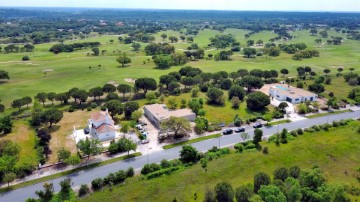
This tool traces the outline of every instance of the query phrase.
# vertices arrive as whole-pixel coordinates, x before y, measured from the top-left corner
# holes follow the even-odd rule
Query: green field
[[[193,199],[195,192],[198,196],[197,201],[202,201],[207,187],[212,188],[220,181],[227,181],[231,183],[234,188],[249,183],[253,182],[253,176],[258,172],[263,171],[272,174],[272,171],[279,167],[290,167],[296,165],[304,169],[310,168],[317,164],[322,169],[329,183],[338,183],[352,185],[356,187],[360,186],[355,177],[360,174],[356,170],[360,165],[360,139],[357,130],[360,125],[360,122],[353,122],[347,126],[335,129],[331,129],[327,132],[306,133],[285,145],[278,147],[271,143],[263,143],[262,146],[268,146],[269,150],[269,154],[265,155],[260,152],[246,152],[241,154],[232,152],[231,154],[210,162],[207,167],[207,172],[198,164],[181,171],[177,171],[171,175],[149,180],[138,177],[128,179],[124,185],[105,189],[102,191],[96,192],[80,200],[89,202],[94,201],[172,201],[175,196],[178,201],[196,201]],[[355,201],[355,197],[351,198]]]
[[[0,81],[0,98],[5,105],[9,107],[12,100],[25,96],[33,96],[42,91],[47,92],[63,92],[75,87],[81,88],[87,90],[93,87],[100,86],[108,82],[113,81],[117,83],[125,83],[124,78],[130,78],[151,77],[158,79],[160,75],[179,70],[180,66],[172,67],[168,69],[162,70],[156,68],[153,62],[142,63],[150,57],[144,55],[143,51],[137,52],[132,51],[130,45],[120,44],[117,40],[117,36],[113,36],[92,34],[89,38],[81,40],[76,40],[76,42],[90,41],[98,41],[102,43],[99,50],[107,50],[104,56],[87,56],[87,53],[91,53],[90,49],[82,50],[71,53],[62,53],[55,55],[47,50],[54,44],[44,44],[36,45],[35,51],[29,54],[31,61],[21,62],[21,57],[29,53],[0,54],[0,69],[10,72],[11,81]],[[311,36],[307,30],[292,33],[297,37],[289,41],[280,41],[276,43],[286,43],[305,42],[310,48],[313,47],[320,51],[320,57],[298,61],[292,60],[290,55],[283,53],[277,57],[260,56],[253,59],[244,58],[239,52],[234,54],[231,61],[222,61],[216,62],[212,60],[206,60],[192,61],[185,64],[197,67],[205,71],[212,72],[223,70],[230,72],[242,68],[252,69],[256,68],[263,69],[274,69],[279,70],[287,67],[290,71],[290,75],[296,75],[296,67],[301,66],[310,66],[320,75],[324,68],[333,68],[333,74],[339,66],[344,67],[346,72],[349,67],[358,69],[360,66],[360,41],[345,40],[343,44],[339,46],[327,45],[318,45],[313,41],[320,36]],[[211,30],[206,30],[200,31],[198,35],[194,37],[194,43],[198,43],[200,47],[205,47],[209,42],[209,38],[218,34],[234,34],[244,47],[248,39],[244,39],[244,34],[249,32],[247,30],[227,29],[222,33]],[[126,52],[132,59],[131,65],[122,69],[114,59],[123,52]],[[276,35],[269,31],[264,31],[253,35],[249,39],[257,40],[261,38],[265,42]],[[180,41],[175,44],[176,49],[180,51],[187,48],[190,44]],[[330,36],[340,36],[345,37],[345,35],[332,31],[328,31]],[[172,31],[166,31],[168,36],[173,35],[179,36],[180,33]],[[161,32],[154,35],[158,42],[163,41],[160,37]],[[221,50],[210,49],[212,50],[206,50],[205,54],[217,52]],[[43,71],[47,69],[52,69],[45,75]],[[115,41],[112,43],[108,42],[111,38]],[[71,43],[75,41],[68,41],[65,43]],[[142,49],[147,45],[142,44]],[[337,89],[341,93],[341,89]]]

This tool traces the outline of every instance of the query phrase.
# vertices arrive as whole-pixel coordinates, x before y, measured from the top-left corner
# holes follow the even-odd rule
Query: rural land
[[[54,202],[65,201],[125,201],[284,202],[339,202],[360,201],[360,12],[300,12],[230,11],[99,9],[73,8],[0,8],[0,201]]]

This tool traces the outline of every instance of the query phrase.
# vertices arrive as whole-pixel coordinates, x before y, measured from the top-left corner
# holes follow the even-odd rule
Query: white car
[[[145,140],[141,140],[141,144],[146,144],[150,142],[150,140],[148,139],[143,139]]]

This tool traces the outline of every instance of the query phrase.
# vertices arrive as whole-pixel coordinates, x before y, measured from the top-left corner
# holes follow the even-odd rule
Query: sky
[[[0,7],[80,7],[103,8],[121,8],[144,9],[183,9],[206,10],[248,10],[271,11],[335,11],[360,12],[360,0],[0,0]]]

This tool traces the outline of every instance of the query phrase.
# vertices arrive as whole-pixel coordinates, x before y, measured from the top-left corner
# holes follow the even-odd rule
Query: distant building
[[[189,109],[185,109],[171,110],[167,109],[166,105],[162,104],[154,104],[150,105],[145,105],[144,108],[144,114],[148,119],[151,122],[158,128],[160,128],[160,126],[161,122],[166,120],[170,118],[171,116],[176,117],[180,117],[185,118],[190,121],[194,121],[196,117],[196,114]]]
[[[311,92],[298,88],[286,85],[287,84],[275,84],[269,87],[269,95],[274,98],[280,101],[286,101],[294,104],[301,103],[307,101],[316,101],[318,97],[317,95]]]
[[[115,139],[115,131],[114,122],[108,112],[108,110],[104,111],[96,112],[91,115],[91,119],[88,120],[88,126],[90,135],[94,138],[99,140],[100,141],[104,141],[111,140]]]

